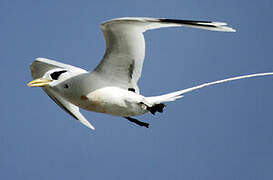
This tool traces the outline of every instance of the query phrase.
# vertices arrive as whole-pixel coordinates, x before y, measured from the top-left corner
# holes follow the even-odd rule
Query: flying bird
[[[149,127],[149,123],[136,120],[134,116],[147,113],[163,112],[166,102],[174,101],[182,97],[186,93],[208,86],[235,80],[259,76],[273,75],[273,72],[247,75],[230,78],[203,84],[190,88],[162,95],[149,97],[141,95],[137,84],[141,75],[145,52],[145,42],[143,33],[148,30],[166,27],[189,27],[215,31],[234,32],[236,31],[230,27],[225,23],[221,22],[182,20],[172,19],[152,18],[126,17],[109,20],[102,23],[101,27],[106,43],[106,50],[104,56],[101,61],[93,71],[89,72],[80,68],[44,58],[37,58],[30,66],[31,73],[34,80],[26,84],[31,87],[41,87],[53,101],[69,114],[89,128],[95,130],[94,126],[80,113],[79,108],[91,111],[122,117],[140,126]]]

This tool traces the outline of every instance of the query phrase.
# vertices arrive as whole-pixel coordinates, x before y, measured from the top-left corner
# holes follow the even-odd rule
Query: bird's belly
[[[139,105],[137,104],[130,104],[126,106],[123,106],[118,104],[114,104],[102,102],[91,102],[82,107],[82,108],[87,110],[101,113],[110,114],[110,115],[126,117],[133,116],[146,113],[147,111]]]
[[[81,103],[78,105],[82,108],[91,111],[108,114],[116,116],[122,116],[126,117],[129,116],[133,116],[141,114],[148,112],[145,105],[141,101],[144,97],[135,93],[118,88],[110,87],[106,88],[103,88],[95,91],[91,93],[86,96],[81,96]]]

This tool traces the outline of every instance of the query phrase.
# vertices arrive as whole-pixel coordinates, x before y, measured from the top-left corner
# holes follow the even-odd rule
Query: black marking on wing
[[[69,114],[77,120],[79,120],[74,114],[70,112],[70,110],[65,107],[58,99],[53,96],[52,96],[48,93],[45,91],[48,96],[58,105],[66,112]]]
[[[136,90],[133,88],[128,88],[128,92],[129,91],[135,92]]]
[[[201,21],[187,20],[171,19],[160,19],[159,18],[160,22],[171,23],[175,23],[183,25],[183,24],[188,25],[194,25],[206,27],[217,27],[217,26],[209,24],[198,24],[201,23],[213,23],[210,21]]]
[[[51,74],[50,75],[53,80],[58,80],[59,76],[63,73],[67,72],[67,70],[63,70],[61,71],[57,71]]]
[[[130,65],[128,69],[130,79],[132,79],[133,73],[135,66],[134,68],[135,65],[134,60]]]

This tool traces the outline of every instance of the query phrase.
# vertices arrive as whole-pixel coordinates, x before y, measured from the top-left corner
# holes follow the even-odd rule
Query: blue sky
[[[269,0],[254,1],[220,0],[199,1],[195,0],[121,1],[60,1],[0,0],[0,17],[1,79],[0,162],[0,179],[34,179],[82,179],[148,179],[227,180],[234,179],[247,180],[251,179],[268,180],[273,179],[273,93],[273,77],[257,78],[231,82],[207,88],[188,94],[180,100],[173,103],[169,103],[163,114],[139,116],[139,120],[148,121],[152,125],[149,129],[138,127],[123,119],[106,115],[83,111],[84,115],[95,125],[96,131],[89,130],[60,109],[38,88],[27,88],[26,83],[31,80],[29,66],[36,57],[46,57],[91,70],[95,67],[103,56],[105,44],[98,25],[103,21],[113,18],[127,16],[160,17],[184,19],[223,21],[237,29],[237,33],[225,33],[183,28],[173,28],[150,31],[145,33],[147,50],[142,77],[139,84],[143,95],[156,95],[190,87],[207,82],[244,74],[273,71],[272,30],[273,2]]]

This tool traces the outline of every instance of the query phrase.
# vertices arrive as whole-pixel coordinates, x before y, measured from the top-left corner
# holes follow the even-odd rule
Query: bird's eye
[[[53,80],[58,80],[59,76],[63,73],[68,72],[65,70],[61,70],[63,71],[57,71],[51,74],[50,75]]]

